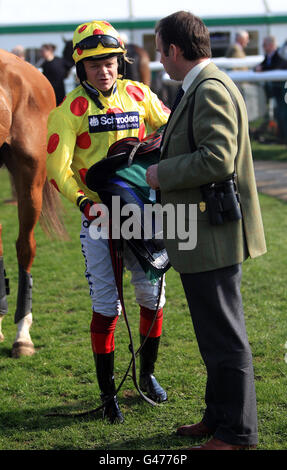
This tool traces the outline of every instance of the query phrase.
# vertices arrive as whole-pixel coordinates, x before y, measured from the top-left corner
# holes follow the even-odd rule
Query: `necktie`
[[[177,93],[175,100],[173,104],[169,118],[170,119],[172,114],[173,114],[176,108],[181,100],[181,99],[184,94],[184,90],[180,87]]]

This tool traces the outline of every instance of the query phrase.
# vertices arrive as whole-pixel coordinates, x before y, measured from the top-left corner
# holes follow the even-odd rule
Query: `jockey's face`
[[[106,92],[110,90],[114,84],[117,78],[118,74],[118,61],[116,56],[96,60],[84,60],[84,67],[86,72],[87,80],[92,86],[96,88],[102,92]]]

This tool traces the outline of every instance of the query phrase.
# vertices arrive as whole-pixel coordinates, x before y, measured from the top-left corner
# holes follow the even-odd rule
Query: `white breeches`
[[[80,236],[83,254],[85,259],[86,269],[85,274],[89,285],[93,311],[101,314],[105,316],[111,316],[119,315],[121,311],[121,306],[115,281],[108,240],[103,238],[95,239],[91,238],[88,228],[84,227],[83,223],[86,219],[82,215],[82,224]],[[151,310],[155,310],[158,303],[159,285],[159,281],[154,285],[147,279],[143,270],[136,258],[124,241],[124,254],[123,252],[124,265],[131,273],[131,283],[133,284],[137,303]],[[165,284],[164,282],[159,307],[162,308],[165,303]]]

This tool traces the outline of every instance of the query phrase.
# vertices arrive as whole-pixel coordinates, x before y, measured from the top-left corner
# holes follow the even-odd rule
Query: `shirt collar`
[[[199,74],[211,61],[210,59],[205,59],[190,70],[184,78],[182,85],[184,92],[186,92],[191,85],[195,79]]]

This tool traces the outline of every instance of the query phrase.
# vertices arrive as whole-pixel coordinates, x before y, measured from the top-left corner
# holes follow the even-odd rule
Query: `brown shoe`
[[[212,431],[201,421],[201,422],[191,425],[185,425],[178,428],[176,434],[181,436],[194,437],[203,437],[208,435],[212,435]]]
[[[192,447],[188,450],[246,450],[254,448],[256,448],[256,445],[249,445],[229,444],[227,443],[215,438],[212,438],[211,440],[201,445]]]

